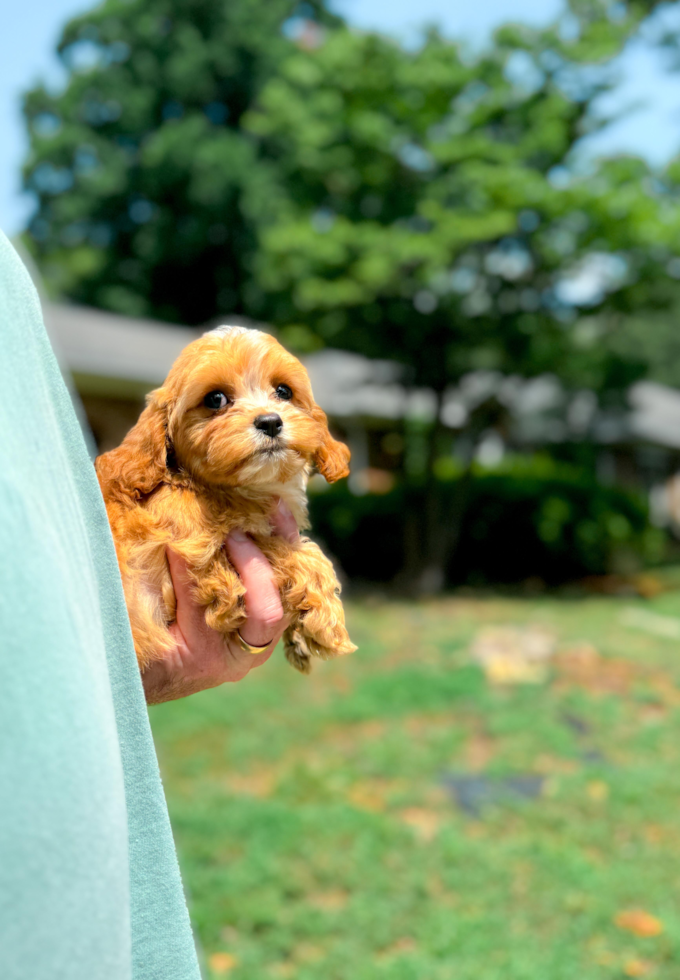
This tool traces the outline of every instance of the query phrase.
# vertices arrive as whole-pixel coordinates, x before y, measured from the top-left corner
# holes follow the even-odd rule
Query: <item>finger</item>
[[[248,643],[258,646],[268,643],[277,635],[283,619],[283,609],[279,592],[274,579],[272,568],[264,555],[251,539],[239,531],[233,531],[227,538],[225,544],[229,557],[237,571],[246,590],[244,599],[248,621],[240,630],[242,638]]]
[[[270,520],[275,534],[285,539],[292,544],[298,542],[300,537],[298,525],[292,513],[283,500],[279,498],[276,506],[271,515]]]
[[[200,635],[204,635],[208,628],[205,622],[204,610],[195,601],[192,594],[192,584],[187,564],[182,557],[169,548],[165,549],[176,599],[176,622],[187,643],[191,646],[191,639]]]

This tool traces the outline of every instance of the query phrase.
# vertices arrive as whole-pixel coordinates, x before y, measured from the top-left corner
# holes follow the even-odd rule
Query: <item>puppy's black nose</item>
[[[264,432],[269,436],[273,438],[277,437],[283,426],[282,418],[277,413],[270,413],[256,417],[253,424],[258,429]]]

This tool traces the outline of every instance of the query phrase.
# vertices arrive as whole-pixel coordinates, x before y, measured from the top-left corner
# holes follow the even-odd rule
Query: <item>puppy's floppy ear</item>
[[[349,469],[350,451],[346,445],[334,439],[329,432],[326,415],[321,408],[315,406],[312,413],[321,430],[321,442],[313,457],[314,464],[321,475],[326,479],[328,483],[332,483],[349,475]]]
[[[105,499],[114,498],[129,506],[152,492],[167,476],[168,439],[167,432],[167,402],[165,390],[161,388],[147,395],[147,405],[136,424],[127,435],[119,447],[97,458],[95,466]]]

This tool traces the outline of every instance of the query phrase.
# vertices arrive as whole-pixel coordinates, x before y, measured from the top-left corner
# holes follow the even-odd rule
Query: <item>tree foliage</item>
[[[144,314],[181,322],[200,323],[220,313],[256,309],[259,299],[250,274],[258,227],[269,207],[274,185],[272,162],[264,160],[255,141],[242,130],[241,119],[293,45],[287,34],[315,19],[322,25],[338,23],[319,0],[310,0],[300,11],[295,0],[110,0],[66,25],[58,50],[69,77],[64,91],[55,95],[41,86],[27,94],[24,107],[32,146],[25,168],[25,186],[36,194],[38,206],[29,228],[29,240],[51,288],[76,300],[130,314]]]
[[[602,160],[581,174],[574,165],[577,142],[594,126],[593,102],[608,85],[607,73],[594,64],[596,57],[616,51],[624,30],[600,19],[569,43],[555,30],[541,33],[512,27],[497,32],[494,48],[473,60],[433,31],[419,50],[409,52],[378,36],[336,31],[320,50],[293,53],[243,121],[277,159],[283,180],[282,204],[263,234],[258,273],[275,321],[287,327],[290,341],[324,343],[403,361],[414,382],[441,391],[471,369],[488,368],[525,376],[550,371],[579,386],[617,387],[641,367],[614,355],[605,335],[617,319],[593,314],[643,309],[667,298],[661,284],[678,241],[679,219],[671,184],[655,179],[641,159]]]
[[[474,55],[432,29],[418,47],[406,49],[379,35],[350,32],[317,0],[300,8],[288,0],[106,0],[103,6],[67,26],[59,48],[71,78],[61,96],[37,89],[25,98],[32,143],[25,181],[39,199],[29,231],[39,261],[52,286],[79,302],[190,323],[203,323],[222,313],[242,312],[273,321],[291,347],[303,349],[326,344],[401,362],[407,382],[432,388],[442,402],[446,389],[478,368],[525,376],[557,374],[567,388],[591,388],[612,399],[646,369],[639,345],[617,342],[629,315],[666,307],[677,288],[668,275],[680,247],[677,166],[657,175],[640,159],[624,157],[582,163],[580,140],[599,125],[596,99],[612,85],[611,62],[656,1],[570,0],[567,15],[546,31],[510,25],[497,31],[489,48]],[[464,500],[445,512],[434,479],[437,454],[451,449],[438,412],[425,437],[423,507],[413,511],[410,540],[420,542],[422,573],[439,583],[462,521]],[[468,444],[497,419],[497,405],[486,402],[469,416]],[[282,29],[303,28],[295,44]]]
[[[610,85],[608,60],[617,52],[643,10],[629,9],[629,16],[613,23],[604,4],[572,4],[572,22],[543,32],[510,26],[497,32],[492,47],[474,58],[433,29],[421,47],[408,51],[379,36],[336,31],[319,50],[294,52],[281,66],[243,122],[278,162],[282,186],[277,209],[261,232],[257,272],[272,318],[292,345],[323,343],[401,362],[408,382],[435,390],[442,405],[446,389],[480,368],[528,377],[546,373],[557,375],[568,389],[595,388],[603,398],[615,399],[645,369],[640,357],[613,343],[623,316],[668,302],[667,267],[678,247],[680,221],[671,174],[659,179],[640,159],[618,158],[579,167],[578,142],[598,124],[593,104]],[[437,455],[450,451],[452,438],[437,413],[427,433],[421,506],[409,510],[409,576],[426,588],[438,588],[460,536],[470,479],[462,477],[456,503],[444,500],[435,480]],[[466,439],[470,459],[479,435],[502,420],[502,408],[492,397],[468,415]]]

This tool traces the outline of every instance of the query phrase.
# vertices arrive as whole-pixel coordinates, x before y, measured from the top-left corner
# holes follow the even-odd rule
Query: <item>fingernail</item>
[[[289,508],[282,498],[278,498],[277,508],[280,513],[285,517],[292,516],[291,512]]]
[[[239,530],[234,530],[229,533],[228,537],[232,540],[240,543],[244,542],[248,540],[248,536],[243,532]]]

